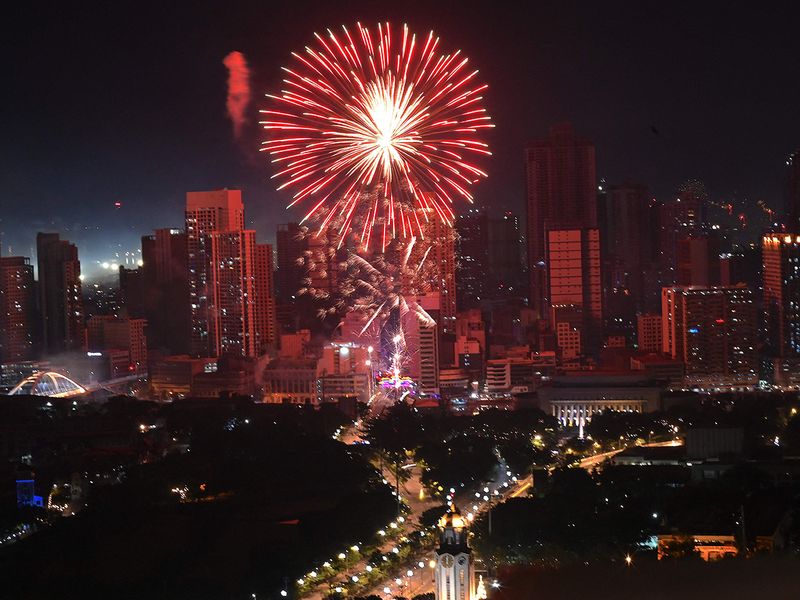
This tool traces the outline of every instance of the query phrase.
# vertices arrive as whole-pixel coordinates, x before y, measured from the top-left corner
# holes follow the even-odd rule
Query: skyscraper
[[[700,385],[754,385],[758,379],[757,340],[757,311],[752,291],[744,285],[727,287],[667,287],[662,290],[662,336],[663,352],[672,358],[685,363],[687,383]]]
[[[273,255],[272,246],[268,244],[255,244],[254,290],[255,294],[255,330],[256,340],[255,347],[257,356],[263,355],[268,349],[276,346],[278,337],[276,303],[274,294]]]
[[[530,278],[530,306],[539,312],[540,318],[547,318],[548,306],[546,276],[546,257],[547,231],[551,229],[568,229],[593,228],[597,226],[597,187],[594,145],[587,139],[577,136],[570,123],[562,123],[551,127],[548,137],[531,142],[526,149],[528,266]]]
[[[780,234],[782,235],[766,234],[762,241],[763,260],[764,306],[768,319],[767,326],[770,344],[780,356],[792,354],[800,354],[800,235]]]
[[[600,238],[598,229],[574,229],[558,230],[550,229],[548,233],[548,241],[546,259],[548,267],[547,279],[549,284],[548,296],[553,330],[559,333],[559,323],[561,323],[561,338],[570,340],[570,347],[575,348],[572,331],[580,331],[581,353],[590,355],[599,352],[603,316],[600,253]]]
[[[0,257],[0,364],[32,360],[34,356],[34,324],[35,302],[33,268],[27,257]]]
[[[65,240],[60,240],[58,233],[37,233],[37,254],[39,298],[39,309],[42,321],[42,347],[45,353],[53,354],[65,351],[81,350],[84,346],[84,320],[80,274],[80,266],[77,247]]]
[[[271,246],[257,244],[255,231],[250,230],[234,231],[217,231],[210,234],[211,244],[210,282],[212,292],[208,320],[213,356],[232,355],[257,358],[266,351],[268,345],[275,342],[274,305],[271,296]]]
[[[307,240],[303,233],[303,229],[296,223],[279,224],[276,235],[277,262],[275,276],[275,291],[276,301],[281,304],[287,304],[291,302],[303,286],[304,268],[300,262],[309,246]]]
[[[800,380],[800,234],[766,234],[762,240],[763,264],[763,304],[766,320],[768,355],[772,359],[776,384],[788,383]]]
[[[625,183],[609,187],[606,195],[603,237],[603,241],[608,251],[603,261],[607,266],[605,275],[608,287],[627,289],[637,299],[642,297],[643,271],[652,255],[652,238],[649,231],[649,209],[650,197],[646,186],[633,183]]]
[[[156,349],[162,349],[169,354],[186,354],[190,352],[192,313],[190,306],[187,235],[178,229],[157,229],[153,235],[142,237],[142,256],[143,264],[140,268],[143,289],[141,293],[144,313],[140,315],[129,310],[131,317],[144,316],[147,321],[147,340],[150,347]]]
[[[785,222],[789,231],[800,231],[800,149],[797,149],[787,160],[787,178],[785,208],[786,217]]]
[[[683,184],[675,198],[661,203],[659,209],[659,241],[658,256],[664,282],[676,282],[677,261],[679,240],[689,237],[704,236],[707,232],[707,210],[708,194],[702,182],[696,180],[692,180]]]
[[[439,370],[440,366],[439,337],[436,326],[430,326],[420,321],[413,313],[407,313],[403,318],[403,324],[407,347],[419,350],[409,353],[408,360],[404,367],[408,373],[418,384],[422,393],[439,393]],[[415,301],[438,322],[439,314],[439,294],[434,292],[424,296],[416,297]]]
[[[490,298],[524,297],[527,283],[524,271],[524,258],[519,217],[511,212],[506,212],[499,218],[493,218],[489,220],[488,234],[488,268],[482,273],[488,282],[486,292]]]
[[[675,281],[677,285],[712,286],[719,285],[721,272],[720,263],[720,246],[719,239],[710,232],[703,235],[693,235],[682,238],[677,241],[676,252],[676,262]]]
[[[241,232],[244,228],[244,210],[240,190],[224,190],[187,193],[185,217],[187,242],[191,323],[190,351],[193,355],[204,356],[214,356],[217,348],[217,342],[212,336],[211,326],[213,294],[210,269],[212,257],[211,233]]]
[[[471,208],[457,217],[455,222],[457,266],[456,291],[457,306],[458,310],[465,310],[479,307],[488,290],[491,283],[488,276],[488,252],[489,244],[488,235],[489,221],[485,209]]]
[[[456,276],[455,237],[451,228],[438,218],[430,217],[425,230],[425,236],[433,245],[427,258],[436,268],[434,280],[432,284],[432,290],[439,293],[440,307],[440,316],[438,323],[440,334],[453,334],[455,329],[456,309]]]

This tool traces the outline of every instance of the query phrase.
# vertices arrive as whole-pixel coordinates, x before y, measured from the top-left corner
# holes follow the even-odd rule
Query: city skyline
[[[161,5],[123,0],[116,4],[18,8],[11,31],[13,72],[2,101],[10,110],[0,152],[4,167],[0,216],[0,573],[12,597],[145,598],[179,600],[520,600],[540,596],[554,577],[562,579],[547,598],[574,598],[600,577],[607,583],[594,595],[613,598],[742,596],[745,578],[774,598],[800,587],[800,132],[794,16],[766,6],[735,11],[723,3],[506,5],[486,2],[319,2]]]
[[[139,237],[156,228],[180,226],[182,197],[186,191],[227,187],[242,189],[249,200],[247,227],[257,230],[260,242],[273,242],[275,226],[302,216],[282,212],[288,198],[273,189],[266,164],[255,154],[261,136],[255,122],[262,94],[275,84],[289,51],[316,30],[354,20],[308,3],[309,15],[277,5],[269,8],[270,23],[242,17],[265,9],[246,5],[230,14],[206,3],[190,13],[139,5],[127,15],[124,3],[117,8],[75,14],[63,25],[57,12],[18,9],[18,26],[36,20],[41,37],[13,35],[16,68],[5,100],[10,134],[1,150],[6,166],[1,230],[3,255],[34,255],[32,238],[37,231],[58,231],[82,248],[85,275],[95,277],[116,253],[135,252]],[[490,163],[491,178],[476,188],[477,205],[522,214],[525,195],[522,150],[529,140],[542,137],[553,123],[568,120],[597,147],[598,175],[610,184],[630,180],[646,185],[657,198],[669,198],[688,179],[704,180],[715,202],[735,202],[738,212],[755,213],[757,199],[776,209],[783,203],[785,164],[800,136],[792,111],[797,83],[783,75],[791,71],[789,21],[768,8],[721,15],[712,4],[692,8],[690,13],[678,7],[578,7],[527,9],[518,20],[510,10],[471,4],[459,10],[447,3],[421,11],[367,4],[347,9],[366,23],[388,17],[423,30],[432,29],[466,52],[488,80],[487,105],[498,126],[489,138],[496,157]],[[249,61],[253,97],[241,139],[235,139],[225,108],[225,56],[238,49]],[[157,28],[138,27],[136,38],[110,44],[96,62],[85,61],[97,44],[107,42],[122,14],[134,21],[158,22]],[[173,29],[180,18],[199,30],[217,24],[226,35],[201,41],[187,29]],[[44,82],[51,81],[61,93],[45,94]],[[272,22],[280,24],[264,44],[264,35]],[[720,18],[724,26],[713,30],[703,26]],[[751,113],[769,100],[770,110]],[[57,73],[47,63],[52,59],[61,66]],[[747,32],[743,42],[729,33]],[[59,44],[56,60],[48,44]],[[34,219],[20,207],[33,209]]]

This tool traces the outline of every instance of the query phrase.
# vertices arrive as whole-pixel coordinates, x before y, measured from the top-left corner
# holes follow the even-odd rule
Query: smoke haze
[[[236,139],[240,138],[245,120],[246,110],[251,98],[250,83],[250,74],[245,57],[241,52],[235,51],[230,53],[224,58],[223,63],[228,71],[228,90],[226,106],[228,114],[233,126],[233,132]]]

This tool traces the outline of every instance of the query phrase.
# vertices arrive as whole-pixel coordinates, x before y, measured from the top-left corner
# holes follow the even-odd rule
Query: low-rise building
[[[657,381],[662,381],[666,383],[670,386],[680,386],[684,380],[685,366],[683,362],[658,353],[651,353],[632,356],[630,359],[630,370],[642,372],[644,376]]]
[[[194,358],[187,355],[175,355],[165,357],[159,360],[151,362],[149,368],[150,374],[149,379],[151,391],[154,396],[160,398],[166,398],[174,396],[183,397],[191,395],[194,377],[202,373],[213,372],[217,367],[216,359],[210,358]]]
[[[627,412],[652,412],[660,409],[661,388],[648,378],[637,375],[584,372],[563,376],[556,376],[538,390],[540,408],[545,412],[555,417],[565,426],[575,427],[587,423],[594,415],[607,410]]]
[[[279,358],[268,363],[261,374],[264,387],[264,401],[274,403],[305,404],[317,404],[319,400],[317,390],[317,359],[299,359]]]
[[[692,550],[699,555],[702,560],[709,562],[739,555],[735,535],[689,535],[671,534],[658,536],[658,560],[672,557],[678,547],[678,552],[683,553]]]

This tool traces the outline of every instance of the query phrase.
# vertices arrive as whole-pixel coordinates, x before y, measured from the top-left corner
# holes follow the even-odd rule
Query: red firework
[[[493,127],[481,101],[486,85],[475,82],[478,71],[467,69],[468,60],[459,51],[443,55],[433,31],[421,41],[405,27],[395,32],[388,23],[378,25],[377,33],[357,23],[354,34],[344,27],[338,36],[329,30],[326,38],[315,33],[317,45],[305,48],[305,54],[292,53],[297,65],[284,69],[286,76],[280,95],[267,95],[274,105],[264,111],[263,126],[270,133],[261,150],[269,152],[279,171],[272,176],[282,182],[278,189],[291,188],[294,192],[290,207],[305,200],[311,205],[303,220],[318,216],[321,230],[335,227],[340,245],[346,233],[353,231],[366,248],[376,224],[384,247],[388,237],[422,236],[422,221],[433,217],[452,224],[454,198],[472,201],[471,185],[487,174],[470,161],[491,154],[479,135],[482,129]]]

